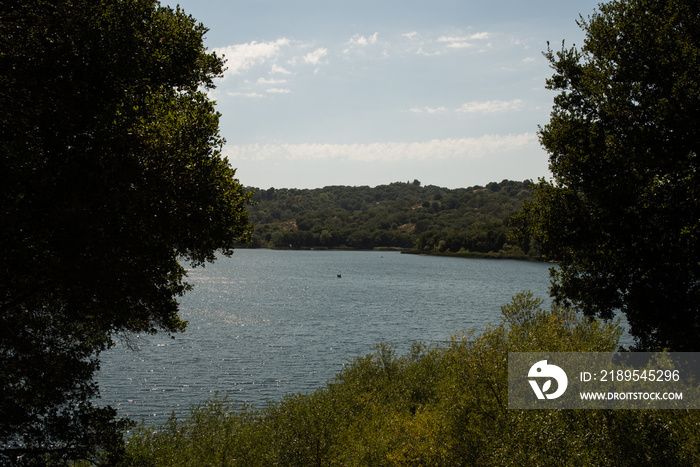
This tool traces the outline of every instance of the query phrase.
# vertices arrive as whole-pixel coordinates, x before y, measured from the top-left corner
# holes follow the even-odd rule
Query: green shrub
[[[380,344],[374,353],[357,358],[324,387],[307,395],[295,394],[261,409],[235,408],[225,399],[215,399],[193,409],[183,421],[173,418],[160,428],[138,427],[127,445],[127,465],[165,466],[176,465],[278,465],[283,466],[346,465],[694,465],[700,460],[698,449],[700,421],[696,411],[568,410],[507,410],[507,356],[509,351],[611,351],[617,348],[622,329],[616,324],[592,320],[556,306],[543,311],[541,300],[523,292],[502,308],[502,321],[477,335],[472,331],[453,338],[451,345],[430,347],[416,343],[407,355],[397,356],[392,345]]]

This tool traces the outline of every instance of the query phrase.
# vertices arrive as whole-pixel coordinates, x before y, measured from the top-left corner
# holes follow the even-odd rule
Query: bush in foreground
[[[512,351],[615,351],[622,331],[617,325],[581,317],[570,310],[554,307],[548,311],[542,310],[542,301],[525,292],[502,308],[502,321],[479,335],[469,332],[455,338],[450,346],[432,347],[416,344],[407,355],[398,356],[391,345],[379,345],[374,353],[355,359],[325,387],[309,394],[294,394],[263,408],[235,407],[225,399],[215,399],[193,408],[186,419],[171,418],[163,427],[139,427],[128,442],[126,465],[152,466],[189,465],[282,465],[286,466],[335,465],[696,465],[700,458],[700,418],[695,411],[568,410],[507,410],[507,352]]]

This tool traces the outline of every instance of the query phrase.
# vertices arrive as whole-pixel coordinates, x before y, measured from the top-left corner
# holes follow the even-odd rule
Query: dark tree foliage
[[[519,210],[524,199],[529,196],[531,183],[505,180],[491,183],[486,187],[450,189],[430,185],[422,186],[416,181],[369,187],[331,186],[314,190],[281,189],[255,190],[255,205],[249,208],[251,219],[256,227],[252,245],[282,248],[337,248],[368,249],[380,247],[395,247],[433,253],[454,253],[465,251],[483,253],[498,252],[506,246],[507,218]],[[511,245],[511,249],[520,251],[520,245]],[[521,242],[522,246],[527,253],[527,242]]]
[[[250,229],[245,206],[250,196],[234,177],[235,172],[220,155],[219,116],[204,92],[222,72],[222,59],[205,51],[203,39],[206,29],[178,9],[163,8],[153,0],[39,0],[31,2],[0,2],[0,385],[0,463],[76,459],[119,447],[121,425],[112,409],[95,407],[91,402],[97,391],[93,376],[99,365],[98,356],[119,334],[184,330],[186,323],[179,319],[177,297],[187,290],[182,262],[195,266],[214,259],[217,248],[230,255],[235,243],[249,239]]]
[[[540,132],[541,142],[550,155],[550,168],[554,176],[553,182],[539,181],[533,202],[527,203],[518,220],[520,233],[534,237],[547,257],[559,261],[559,270],[553,270],[553,294],[558,300],[575,304],[587,314],[609,318],[617,308],[625,313],[639,349],[699,350],[700,340],[700,180],[698,153],[700,145],[700,4],[694,0],[627,0],[600,5],[600,11],[579,23],[586,35],[583,47],[546,53],[555,72],[546,87],[558,91],[550,121]]]

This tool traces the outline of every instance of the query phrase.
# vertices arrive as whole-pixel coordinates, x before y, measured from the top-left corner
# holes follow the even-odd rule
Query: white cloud
[[[473,47],[473,44],[469,42],[463,41],[452,41],[454,42],[450,42],[447,46],[449,48],[466,48]]]
[[[276,94],[286,94],[291,92],[291,90],[290,89],[282,88],[270,88],[266,90],[267,93]]]
[[[257,80],[257,84],[265,85],[282,84],[286,83],[288,81],[285,79],[267,79],[262,77]]]
[[[293,72],[289,71],[282,67],[276,64],[273,64],[270,71],[270,74],[278,74],[291,75],[292,73]]]
[[[473,45],[472,41],[482,40],[486,39],[492,35],[487,32],[480,32],[474,34],[463,36],[441,36],[436,40],[441,43],[447,43],[447,48],[465,48],[472,47]]]
[[[415,107],[408,110],[411,112],[416,113],[422,113],[424,112],[430,114],[441,113],[448,112],[448,109],[446,107],[442,106],[434,108],[426,106],[427,107],[419,108]]]
[[[277,56],[282,48],[290,45],[289,39],[285,38],[280,38],[275,41],[267,42],[259,42],[253,41],[248,43],[232,45],[214,49],[217,54],[222,54],[226,59],[226,63],[227,69],[224,75],[238,74],[249,69],[253,66],[261,64],[267,60]]]
[[[412,39],[419,34],[418,33],[417,31],[413,31],[411,32],[402,34],[402,37],[405,37],[409,39]]]
[[[376,44],[378,41],[378,32],[376,32],[368,37],[363,36],[365,35],[356,34],[346,43],[347,47],[343,50],[343,53],[346,54],[350,52],[353,48],[358,47],[363,48],[367,46]]]
[[[445,108],[447,107],[441,106],[436,108],[426,107],[425,109],[429,114],[440,113],[445,112],[449,109]]]
[[[438,51],[432,52],[427,52],[421,47],[419,47],[416,52],[417,55],[431,56],[442,55],[442,52]]]
[[[537,136],[532,132],[514,135],[486,135],[476,138],[445,139],[420,142],[389,142],[362,144],[333,144],[313,143],[291,144],[255,144],[236,146],[227,146],[224,150],[224,155],[232,160],[265,160],[310,161],[333,160],[372,162],[423,161],[460,158],[479,158],[538,146]]]
[[[474,101],[463,104],[456,112],[475,113],[498,113],[519,110],[522,104],[522,100],[518,99],[507,101],[494,100],[479,102]]]
[[[436,107],[431,107],[427,106],[423,107],[414,107],[409,109],[409,112],[416,113],[422,113],[433,114],[449,112],[468,113],[498,113],[521,110],[522,100],[518,99],[510,101],[493,100],[480,102],[475,101],[466,103],[454,110],[449,109],[444,106]]]
[[[481,40],[489,38],[491,34],[487,32],[482,32],[464,36],[441,36],[438,38],[438,42],[462,42],[472,40]]]
[[[304,61],[313,65],[317,65],[321,59],[328,54],[328,50],[325,48],[319,48],[312,52],[311,52],[304,56]]]
[[[266,97],[262,94],[260,94],[256,92],[227,92],[227,95],[233,97],[242,97],[253,98],[257,98]]]
[[[472,35],[468,37],[473,40],[479,40],[486,39],[490,37],[491,37],[491,33],[485,32],[480,32],[478,33],[472,34]]]
[[[365,46],[369,44],[376,44],[378,37],[378,32],[375,32],[372,36],[366,37],[362,35],[356,34],[347,42],[351,45],[356,45]]]

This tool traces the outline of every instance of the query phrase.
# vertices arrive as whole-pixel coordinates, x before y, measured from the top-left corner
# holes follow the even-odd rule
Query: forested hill
[[[517,256],[528,252],[528,244],[510,245],[506,239],[508,217],[520,209],[522,203],[530,194],[531,182],[504,181],[470,188],[451,189],[434,186],[422,186],[418,180],[408,183],[397,182],[372,188],[368,187],[331,186],[317,189],[253,189],[255,205],[248,207],[251,221],[256,227],[252,247],[293,248],[338,248],[365,249],[392,247],[439,253],[497,253]]]

